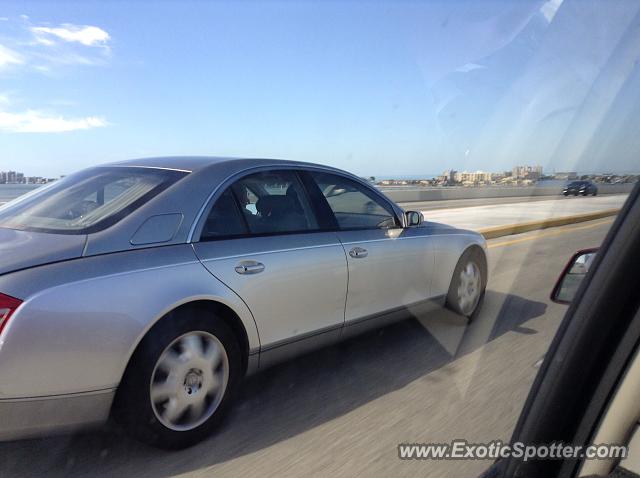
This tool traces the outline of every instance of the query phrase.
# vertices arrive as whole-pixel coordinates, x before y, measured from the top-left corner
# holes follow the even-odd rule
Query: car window
[[[182,177],[187,173],[177,171],[148,168],[122,167],[100,167],[83,171],[69,176],[27,198],[19,199],[0,208],[0,227],[50,233],[75,234],[83,234],[103,229],[115,223]]]
[[[201,236],[201,240],[207,240],[219,238],[246,235],[248,231],[246,223],[243,218],[237,203],[230,188],[229,188],[217,199],[210,212],[204,225]]]
[[[396,218],[390,207],[355,181],[334,174],[312,172],[311,175],[323,194],[332,210],[341,229],[361,229],[394,227],[398,225]]]
[[[239,206],[250,234],[265,234],[303,232],[318,229],[318,223],[313,213],[305,192],[295,172],[291,171],[277,171],[275,172],[263,172],[252,174],[241,179],[232,185],[231,189]]]

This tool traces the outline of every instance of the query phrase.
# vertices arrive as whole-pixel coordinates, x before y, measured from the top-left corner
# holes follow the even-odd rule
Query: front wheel
[[[487,277],[487,268],[484,253],[476,249],[472,249],[466,251],[459,260],[455,268],[447,296],[446,302],[448,307],[455,312],[467,317],[472,320],[475,316],[485,292]]]
[[[170,449],[178,449],[192,445],[207,437],[221,420],[228,408],[234,391],[241,375],[241,355],[237,340],[228,326],[221,319],[206,317],[202,310],[194,309],[165,317],[143,340],[134,355],[117,392],[114,415],[118,421],[122,422],[134,437],[153,446]]]

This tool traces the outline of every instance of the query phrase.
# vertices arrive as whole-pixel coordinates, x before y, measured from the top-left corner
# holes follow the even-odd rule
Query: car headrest
[[[290,196],[278,195],[272,195],[270,196],[262,196],[256,203],[256,210],[264,217],[271,215],[281,215],[294,212],[295,203]]]

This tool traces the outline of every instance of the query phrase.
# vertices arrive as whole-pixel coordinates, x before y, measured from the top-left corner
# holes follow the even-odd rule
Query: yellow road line
[[[606,220],[595,223],[590,223],[590,224],[564,228],[558,231],[550,231],[508,241],[498,242],[500,243],[492,243],[488,244],[488,248],[500,247],[538,239],[538,238],[559,235],[578,230],[587,229],[597,227],[606,224],[612,223],[615,218],[611,218]]]
[[[568,216],[554,217],[531,221],[485,228],[478,231],[487,239],[493,239],[509,235],[514,235],[536,230],[562,226],[584,222],[589,222],[594,220],[617,215],[620,209],[608,209],[605,210]]]

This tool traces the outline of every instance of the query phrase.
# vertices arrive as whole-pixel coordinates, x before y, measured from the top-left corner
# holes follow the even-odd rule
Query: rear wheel
[[[198,317],[202,312],[196,309],[168,315],[145,337],[134,355],[118,390],[114,410],[116,419],[124,424],[134,437],[151,445],[170,449],[183,448],[197,443],[210,434],[223,417],[228,408],[240,377],[241,365],[241,353],[236,339],[229,327],[221,320],[209,317]]]
[[[466,251],[459,260],[454,271],[447,297],[447,306],[455,312],[467,317],[471,320],[475,317],[485,293],[487,273],[486,259],[483,252],[475,248]]]

